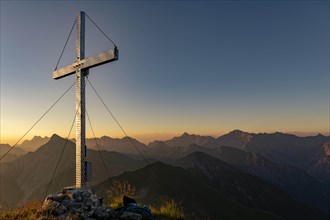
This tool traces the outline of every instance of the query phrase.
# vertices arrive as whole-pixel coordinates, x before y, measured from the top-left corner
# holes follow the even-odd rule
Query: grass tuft
[[[155,219],[177,220],[181,220],[185,219],[185,215],[183,211],[183,207],[182,207],[181,203],[177,203],[175,200],[171,199],[167,201],[164,201],[163,203],[159,209],[153,208],[152,210],[153,216],[154,214]]]
[[[128,182],[127,180],[121,181],[119,181],[115,180],[112,184],[108,192],[109,205],[114,208],[122,207],[123,206],[122,202],[123,196],[127,196],[131,198],[135,198],[136,192],[135,187]]]
[[[34,220],[40,217],[41,217],[42,213],[41,211],[42,201],[36,200],[32,200],[34,201],[28,201],[20,204],[18,208],[14,210],[7,210],[0,212],[0,220],[15,219],[19,219]]]

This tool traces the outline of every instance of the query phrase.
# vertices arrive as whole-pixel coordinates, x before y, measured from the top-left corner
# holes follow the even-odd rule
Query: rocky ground
[[[126,211],[121,211],[115,210],[110,207],[102,206],[102,201],[103,199],[96,196],[95,192],[91,189],[65,188],[60,192],[57,192],[50,195],[46,198],[43,204],[42,209],[43,216],[37,220],[60,219],[84,219],[88,220],[97,219],[105,219],[109,220],[114,219],[140,220],[144,219],[148,219],[142,214]]]

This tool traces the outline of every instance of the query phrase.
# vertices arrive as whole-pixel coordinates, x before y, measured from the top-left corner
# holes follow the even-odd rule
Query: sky
[[[185,132],[197,134],[218,136],[235,129],[251,132],[286,132],[300,134],[329,134],[330,125],[329,104],[329,1],[0,1],[0,39],[1,143],[15,143],[75,81],[74,75],[57,80],[52,80],[52,74],[78,11],[84,11],[115,43],[119,50],[119,60],[90,69],[89,80],[93,85],[128,135],[145,142],[154,139],[162,139]],[[35,135],[50,136],[55,133],[67,138],[75,113],[75,92],[72,88],[68,93],[23,139],[29,139]],[[96,136],[123,137],[122,132],[95,94],[91,87],[87,85],[86,106]],[[114,47],[87,18],[86,25],[86,57]],[[75,32],[73,32],[59,65],[60,68],[75,61]],[[86,123],[88,137],[92,136],[90,125]],[[73,129],[70,139],[76,134]]]

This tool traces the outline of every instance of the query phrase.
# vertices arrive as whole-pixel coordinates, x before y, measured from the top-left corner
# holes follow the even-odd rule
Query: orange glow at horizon
[[[235,129],[224,131],[218,132],[200,132],[192,131],[186,130],[188,131],[166,132],[162,133],[160,132],[142,132],[140,133],[136,132],[128,133],[129,136],[145,144],[147,144],[153,141],[157,140],[161,141],[171,139],[171,138],[181,136],[185,132],[192,134],[204,136],[211,136],[216,138],[222,135],[226,134]],[[33,133],[28,134],[23,138],[19,141],[22,135],[13,134],[1,135],[1,144],[8,144],[12,146],[18,142],[18,146],[25,140],[31,140],[34,136],[47,137],[51,137],[54,133],[49,133],[45,131],[37,134],[32,132]],[[252,133],[270,133],[279,132],[297,135],[298,136],[313,136],[319,134],[321,134],[326,136],[330,136],[329,131],[290,131],[272,130],[268,131],[258,130],[247,130],[236,128],[245,132]],[[122,138],[126,136],[122,132],[110,133],[103,133],[99,132],[96,134],[96,138],[99,138],[103,136],[107,136],[113,138]],[[86,132],[86,138],[94,138],[92,132]],[[67,138],[67,134],[61,133],[55,133],[60,136],[63,138]],[[74,130],[70,135],[69,139],[74,139],[75,135]]]

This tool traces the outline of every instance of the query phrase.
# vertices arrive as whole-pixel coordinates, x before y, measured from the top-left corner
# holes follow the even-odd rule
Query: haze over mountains
[[[298,212],[301,219],[323,219],[330,210],[330,142],[328,137],[322,135],[303,137],[281,133],[265,134],[267,133],[255,134],[236,130],[217,138],[209,136],[191,135],[187,133],[166,141],[155,141],[146,145],[134,139],[125,138],[121,139],[116,139],[105,136],[100,138],[87,140],[88,151],[87,160],[92,162],[93,170],[93,181],[88,184],[97,188],[97,193],[106,197],[106,191],[114,179],[128,179],[137,189],[139,199],[149,204],[156,203],[162,196],[175,198],[182,202],[185,209],[195,217],[207,216],[211,218],[220,215],[231,217],[244,215],[262,219],[266,216],[270,219],[295,219]],[[1,161],[0,174],[0,202],[15,205],[22,200],[44,197],[54,169],[65,144],[66,140],[54,134],[51,138],[34,137],[31,141],[26,141],[9,153],[15,157],[10,161]],[[68,141],[57,171],[48,193],[60,190],[65,186],[74,185],[74,159],[75,151],[73,141]],[[1,153],[6,152],[10,145],[1,145]],[[211,208],[213,204],[222,204],[223,208]],[[100,156],[100,152],[106,164],[106,170]],[[149,161],[142,160],[150,157]],[[140,155],[135,148],[139,148]]]
[[[68,141],[65,147],[66,140],[54,134],[48,142],[33,153],[29,153],[18,159],[9,163],[5,163],[1,164],[0,180],[1,184],[0,188],[1,192],[0,197],[0,201],[4,201],[12,205],[22,200],[44,197],[49,183],[57,162],[64,147],[63,155],[52,184],[50,188],[49,193],[70,185],[74,185],[75,176],[75,144]],[[95,184],[105,179],[119,174],[124,171],[137,169],[146,165],[146,161],[138,162],[122,154],[116,152],[102,151],[102,157],[105,162],[107,170],[101,160],[99,152],[92,150],[88,150],[87,155],[87,160],[93,163],[93,181],[88,184]]]
[[[3,160],[0,161],[0,163],[5,162],[14,161],[12,160],[18,159],[18,158],[26,153],[27,152],[18,147],[16,149],[16,147],[12,149],[3,159]],[[1,157],[11,149],[11,146],[7,144],[0,144],[0,157]]]
[[[27,152],[33,152],[39,148],[39,147],[48,142],[50,138],[46,136],[44,137],[38,136],[34,136],[31,140],[27,140],[23,141],[20,145],[17,146],[23,149]]]

